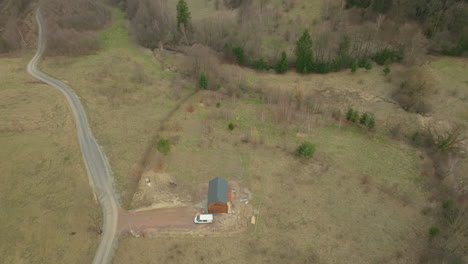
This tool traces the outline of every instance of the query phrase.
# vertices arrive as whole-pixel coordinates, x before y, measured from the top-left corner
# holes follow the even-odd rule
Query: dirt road
[[[178,207],[176,208],[163,208],[139,211],[121,211],[119,215],[118,230],[120,233],[132,231],[137,233],[149,228],[166,227],[195,227],[193,220],[197,212],[193,207]]]
[[[110,167],[105,156],[101,150],[90,130],[86,115],[78,97],[71,88],[64,83],[49,76],[39,71],[36,66],[42,55],[45,49],[44,26],[39,8],[36,13],[36,18],[38,25],[39,35],[37,51],[35,55],[28,65],[27,70],[32,76],[58,89],[64,94],[71,108],[74,116],[83,160],[85,164],[90,182],[101,205],[103,212],[103,231],[100,243],[95,256],[93,263],[98,264],[111,262],[114,251],[115,238],[117,233],[118,212],[120,208],[117,197],[113,188],[113,179],[111,175]]]

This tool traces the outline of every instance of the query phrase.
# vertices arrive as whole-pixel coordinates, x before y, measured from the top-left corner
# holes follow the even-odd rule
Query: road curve
[[[95,255],[93,262],[95,264],[110,263],[114,252],[116,240],[118,217],[119,203],[113,187],[113,180],[108,162],[104,154],[101,150],[90,130],[86,115],[78,97],[71,88],[64,83],[49,76],[38,70],[36,66],[44,51],[46,42],[44,36],[44,26],[39,8],[36,12],[36,18],[38,25],[39,36],[36,54],[28,64],[27,69],[28,73],[34,77],[60,90],[65,96],[74,114],[78,137],[83,158],[91,185],[101,205],[103,212],[103,232],[101,236],[101,240]]]

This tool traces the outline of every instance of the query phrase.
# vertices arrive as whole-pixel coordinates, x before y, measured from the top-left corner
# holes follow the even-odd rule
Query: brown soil
[[[181,227],[190,228],[194,226],[193,218],[196,216],[197,211],[194,207],[186,206],[187,207],[165,208],[136,211],[120,211],[119,216],[118,231],[121,233],[130,232],[134,234],[138,234],[144,230],[149,228],[166,227]]]

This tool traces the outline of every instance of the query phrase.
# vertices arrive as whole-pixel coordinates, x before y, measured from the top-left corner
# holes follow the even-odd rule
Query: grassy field
[[[26,65],[32,54],[19,58],[0,58],[0,144],[0,207],[2,211],[0,215],[0,254],[2,263],[88,263],[92,261],[99,237],[96,232],[92,231],[94,219],[100,219],[100,209],[93,199],[92,192],[82,160],[72,114],[62,94],[57,90],[44,84],[38,83],[26,73]]]
[[[173,90],[174,86],[170,87],[171,81],[175,78],[173,73],[163,70],[160,64],[153,57],[151,51],[140,49],[133,43],[128,33],[126,21],[122,13],[114,8],[112,26],[100,33],[102,49],[98,54],[77,58],[59,57],[47,58],[41,63],[40,68],[49,74],[67,82],[79,95],[87,111],[93,131],[109,159],[120,192],[125,206],[131,199],[133,182],[132,174],[136,169],[149,142],[159,125],[159,121],[175,106],[178,96],[186,94],[189,90],[177,85],[178,90]]]
[[[147,239],[127,237],[121,237],[115,263],[153,262],[156,258],[165,263],[365,263],[415,263],[424,247],[423,241],[432,222],[431,215],[423,215],[431,206],[421,173],[420,154],[407,146],[389,139],[378,129],[378,133],[368,133],[357,128],[333,122],[323,114],[312,115],[309,124],[294,125],[278,124],[269,106],[261,104],[255,99],[237,99],[210,92],[202,92],[183,105],[169,120],[160,133],[171,140],[171,153],[161,161],[155,161],[149,169],[163,170],[180,185],[193,187],[217,176],[239,181],[253,192],[253,206],[260,212],[258,225],[246,234],[230,237],[203,238],[177,237]],[[113,25],[101,33],[102,50],[94,55],[77,58],[47,58],[40,67],[50,74],[68,82],[77,92],[87,109],[93,130],[108,156],[125,204],[130,204],[133,192],[134,173],[142,156],[159,127],[161,121],[177,104],[180,98],[193,90],[177,74],[166,70],[149,51],[137,48],[129,37],[126,22],[122,14],[114,9]],[[321,110],[347,109],[351,105],[361,112],[370,111],[376,113],[378,127],[394,117],[416,120],[416,116],[405,112],[395,105],[385,101],[395,86],[385,78],[380,68],[376,67],[371,71],[360,70],[355,75],[348,72],[302,76],[290,72],[284,76],[257,72],[226,65],[228,70],[240,71],[249,83],[269,88],[285,90],[304,89],[306,94],[314,96]],[[294,149],[303,140],[315,142],[318,150],[314,159],[310,161],[301,160],[294,156]],[[207,1],[189,1],[194,21],[214,8]],[[231,133],[226,127],[232,121],[236,127]],[[403,66],[392,64],[392,70]],[[169,61],[184,60],[169,57]]]
[[[147,239],[127,237],[121,239],[114,263],[149,262],[157,256],[162,262],[183,263],[198,262],[217,263],[415,263],[422,246],[418,242],[427,232],[431,219],[420,212],[427,204],[427,194],[423,187],[418,155],[415,151],[378,135],[369,135],[351,127],[315,125],[310,129],[281,128],[273,122],[268,114],[262,122],[261,113],[266,106],[228,98],[204,92],[188,104],[195,106],[195,112],[190,113],[183,109],[175,115],[164,134],[175,144],[167,158],[165,172],[170,174],[180,184],[185,186],[205,182],[217,176],[241,182],[252,191],[254,208],[260,211],[258,225],[246,234],[231,237],[185,238],[170,237]],[[293,154],[296,147],[302,140],[309,140],[317,144],[317,154],[312,161],[299,160]],[[258,132],[258,144],[253,144],[249,137],[253,128]],[[231,133],[227,128],[228,122],[233,122],[237,127]],[[214,107],[219,100],[221,108]]]

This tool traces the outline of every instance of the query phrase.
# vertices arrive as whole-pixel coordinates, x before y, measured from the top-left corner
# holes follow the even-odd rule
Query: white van
[[[213,214],[200,214],[194,218],[194,223],[197,224],[206,224],[213,223]]]

